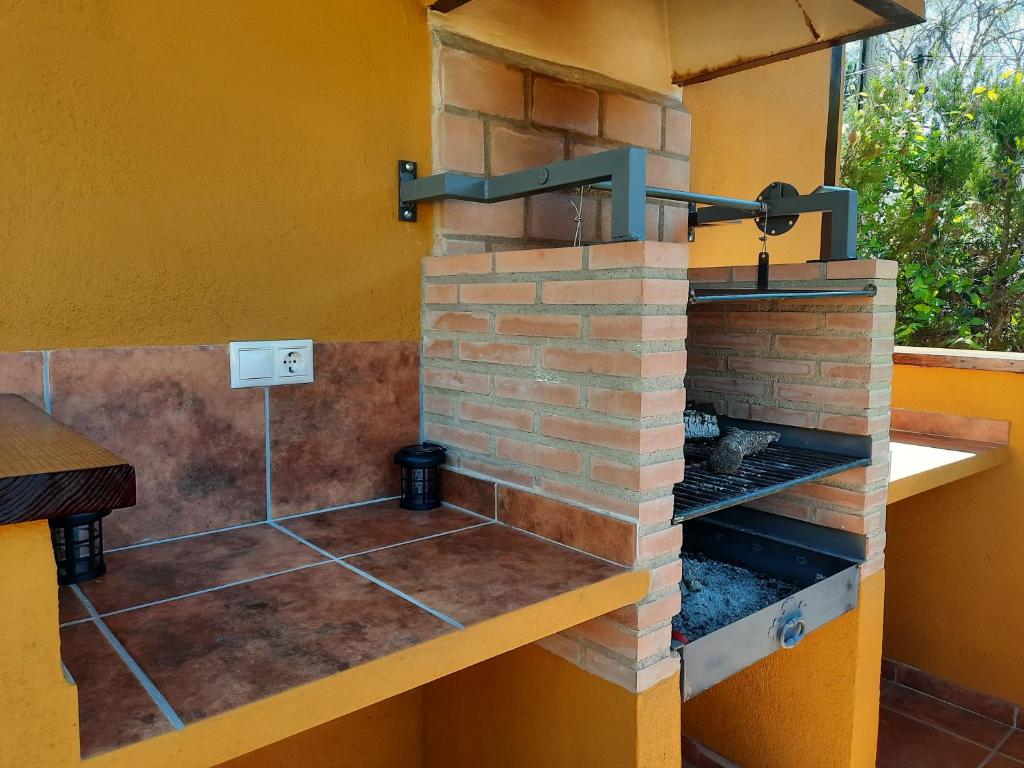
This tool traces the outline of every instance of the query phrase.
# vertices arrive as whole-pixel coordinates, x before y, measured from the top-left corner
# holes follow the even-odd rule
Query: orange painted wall
[[[874,768],[877,727],[883,603],[885,588],[884,573],[877,573],[862,581],[858,608],[809,635],[795,650],[778,652],[684,704],[682,710],[683,731],[741,765],[762,768]]]
[[[887,513],[887,600],[885,616],[885,655],[965,686],[1024,705],[1024,535],[1024,375],[1001,372],[900,366],[895,366],[893,407],[1010,420],[1011,459],[1001,466],[889,506]]]
[[[424,768],[522,768],[529,766],[586,766],[590,768],[678,768],[681,761],[679,738],[679,681],[676,675],[637,695],[607,682],[536,646],[528,646],[433,682],[424,688]]]
[[[431,58],[425,8],[418,0],[369,3],[352,0],[157,3],[115,1],[4,3],[0,25],[0,244],[6,278],[0,286],[0,349],[222,342],[237,338],[416,339],[419,331],[419,259],[430,250],[430,207],[416,226],[397,222],[395,177],[398,158],[416,159],[429,166]]]
[[[692,116],[691,189],[700,192],[752,199],[770,182],[780,180],[793,184],[802,193],[808,193],[823,183],[830,60],[829,50],[749,70],[685,88],[683,99]],[[750,222],[701,228],[691,248],[691,266],[755,265],[760,247],[756,226]],[[770,239],[769,249],[773,263],[801,262],[820,257],[820,214],[805,214],[788,234]]]

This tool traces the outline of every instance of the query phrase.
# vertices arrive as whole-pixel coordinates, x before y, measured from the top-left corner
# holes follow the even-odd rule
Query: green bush
[[[1024,74],[1011,71],[992,76],[949,69],[926,85],[918,81],[914,68],[904,64],[873,80],[845,116],[842,182],[860,192],[859,248],[862,255],[899,260],[896,343],[910,345],[1024,351],[1024,198],[1022,182],[1024,152]]]

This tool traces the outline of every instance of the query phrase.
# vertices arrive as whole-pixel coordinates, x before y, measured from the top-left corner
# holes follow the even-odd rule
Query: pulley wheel
[[[797,213],[787,215],[778,215],[755,219],[756,226],[763,232],[771,236],[775,236],[785,234],[794,227],[800,217]],[[757,197],[758,202],[799,196],[799,191],[792,185],[784,182],[776,181],[768,185]]]

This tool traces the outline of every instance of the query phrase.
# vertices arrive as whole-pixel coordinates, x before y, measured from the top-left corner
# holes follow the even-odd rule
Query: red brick
[[[893,260],[858,259],[846,261],[836,261],[828,263],[826,272],[828,279],[893,279],[897,277],[898,269],[898,262]]]
[[[454,239],[444,238],[441,243],[442,247],[442,251],[444,255],[456,255],[477,254],[486,251],[486,245],[483,241],[462,239]]]
[[[683,538],[683,529],[681,525],[674,525],[655,533],[643,535],[638,539],[638,562],[642,563],[646,561],[653,560],[668,555],[678,554],[682,548]]]
[[[578,197],[559,191],[530,197],[528,205],[527,234],[533,239],[571,242],[575,240],[576,228],[574,203],[578,204]],[[586,195],[583,201],[581,225],[581,242],[598,240],[599,210],[597,197]]]
[[[561,281],[548,282],[542,285],[542,303],[549,304],[637,304],[641,302],[642,294],[642,281],[638,279],[612,279],[610,280]]]
[[[454,356],[454,342],[450,340],[436,339],[432,339],[424,342],[423,352],[424,356],[437,358],[452,359]]]
[[[649,602],[626,606],[622,608],[606,615],[632,629],[639,629],[651,627],[667,622],[680,612],[681,604],[681,595],[677,590],[666,595]]]
[[[618,376],[636,376],[641,374],[642,356],[632,352],[613,350],[592,350],[549,347],[543,350],[542,363],[543,367],[557,370]]]
[[[682,435],[678,426],[637,429],[553,415],[541,415],[541,433],[548,436],[591,445],[596,445],[613,449],[647,453],[682,447]]]
[[[442,212],[442,228],[445,233],[520,238],[524,236],[525,228],[525,207],[523,199],[514,199],[503,202],[491,203],[478,203],[455,200],[449,200],[441,204]]]
[[[682,308],[687,305],[689,298],[689,286],[687,281],[683,280],[659,279],[642,279],[642,300],[645,305],[678,305]]]
[[[823,430],[862,435],[870,435],[880,431],[888,429],[889,421],[889,416],[876,416],[872,417],[862,416],[850,416],[826,413],[819,414],[818,427]]]
[[[536,299],[536,283],[475,283],[459,285],[460,303],[471,304],[534,304]]]
[[[499,125],[492,125],[490,150],[491,154],[491,175],[498,175],[547,165],[564,159],[564,149],[561,137],[548,133],[542,133],[517,129]]]
[[[533,361],[533,347],[528,345],[494,342],[483,342],[461,341],[459,348],[459,356],[462,360],[510,365],[531,365]]]
[[[472,254],[466,254],[429,257],[424,260],[424,271],[427,276],[440,276],[482,274],[490,273],[492,269],[492,255],[488,253],[476,253]]]
[[[538,76],[533,81],[533,102],[531,118],[534,123],[556,127],[596,136],[598,130],[598,121],[599,99],[597,92],[577,85]]]
[[[438,414],[446,416],[454,416],[454,401],[451,397],[443,395],[429,393],[424,395],[423,402],[424,411]]]
[[[532,314],[522,315],[504,314],[496,316],[496,333],[506,335],[570,338],[581,336],[582,317],[577,315]]]
[[[640,375],[644,378],[655,378],[669,376],[682,377],[686,371],[686,351],[667,351],[665,352],[646,352],[641,354],[641,366]]]
[[[664,204],[663,209],[663,240],[688,246],[689,226],[689,213],[687,207]]]
[[[459,405],[458,412],[461,419],[524,431],[532,431],[533,425],[533,414],[529,411],[484,403],[462,401]]]
[[[499,438],[496,447],[498,456],[514,461],[570,474],[576,474],[580,472],[581,466],[581,456],[574,452],[508,438]]]
[[[628,566],[633,564],[636,542],[636,527],[633,523],[588,511],[575,505],[516,489],[498,486],[499,519],[504,523]]]
[[[671,486],[683,479],[684,471],[684,463],[682,459],[641,466],[630,466],[599,457],[593,457],[591,465],[591,478],[595,481],[634,491],[647,491]]]
[[[892,331],[895,325],[896,314],[891,312],[851,312],[847,313],[826,313],[826,328],[830,330],[837,330],[853,332],[880,332],[887,333]]]
[[[534,249],[518,251],[509,251],[496,254],[496,269],[498,273],[525,272],[575,271],[582,269],[583,257],[583,248],[554,248],[552,249]]]
[[[489,329],[489,316],[484,313],[441,311],[435,311],[427,314],[426,323],[427,329],[464,332],[486,333]]]
[[[636,417],[662,415],[682,412],[685,407],[685,390],[678,388],[642,393],[593,387],[588,390],[588,408],[594,411],[621,416]]]
[[[704,355],[688,352],[687,366],[688,372],[701,371],[725,371],[725,358],[712,355]]]
[[[673,243],[666,243],[649,240],[593,245],[589,247],[589,269],[594,270],[642,267],[673,269],[686,269],[688,260],[688,250],[686,246]]]
[[[656,104],[617,94],[604,94],[604,122],[602,135],[607,138],[633,145],[656,149],[661,148],[662,121],[661,106]]]
[[[893,364],[867,364],[839,363],[822,362],[820,365],[822,378],[826,380],[860,382],[867,383],[885,381],[892,379]]]
[[[754,333],[736,334],[705,332],[698,332],[694,322],[694,315],[689,318],[690,327],[688,342],[690,346],[723,348],[730,350],[761,350],[766,351],[771,347],[772,335]],[[793,337],[783,337],[788,339]]]
[[[524,76],[522,72],[495,61],[487,59],[462,51],[445,48],[441,54],[441,98],[443,103],[490,114],[521,119],[524,115]]]
[[[801,355],[808,354],[838,356],[867,356],[871,354],[871,339],[859,337],[838,337],[831,335],[825,336],[780,336],[776,338],[775,349],[780,353]]]
[[[438,143],[438,167],[432,172],[451,171],[479,174],[484,173],[484,123],[479,119],[445,112],[439,115],[435,129]]]
[[[423,372],[424,385],[434,387],[481,394],[488,394],[490,389],[490,378],[485,374],[445,369],[425,368]]]
[[[690,152],[691,140],[691,115],[686,111],[669,108],[665,110],[665,150],[677,154],[689,156]]]
[[[818,417],[817,411],[807,411],[742,403],[730,403],[728,415],[733,418],[739,418],[766,422],[770,423],[808,428],[813,428],[817,425]]]
[[[689,269],[687,274],[688,280],[692,283],[728,283],[732,280],[730,267],[698,267]]]
[[[579,405],[580,398],[579,388],[574,385],[528,379],[495,377],[495,394],[501,397],[549,404],[559,406],[574,407]]]
[[[434,285],[427,285],[424,290],[424,301],[428,304],[452,304],[457,303],[458,297],[458,290],[456,285],[452,284],[436,284]]]
[[[647,204],[645,208],[645,236],[652,239],[658,237],[660,224],[661,206],[656,204]],[[605,200],[601,210],[600,231],[600,240],[606,242],[612,240],[611,227],[611,207],[610,200]]]
[[[863,512],[885,504],[886,493],[885,488],[865,493],[814,483],[807,483],[796,488],[792,492],[802,497],[837,506]]]
[[[649,593],[657,593],[671,586],[678,585],[682,579],[682,560],[677,558],[670,562],[650,570],[651,582],[649,589]]]
[[[778,400],[808,403],[818,405],[842,406],[854,408],[863,408],[868,406],[869,400],[869,391],[862,388],[843,388],[811,385],[775,383],[774,394]]]
[[[818,313],[806,312],[734,312],[729,314],[732,327],[746,329],[799,330],[812,330],[818,328],[820,321]]]
[[[676,158],[667,157],[655,154],[647,154],[647,184],[651,186],[681,190],[688,190],[690,181],[690,165],[688,161]]]
[[[760,396],[766,395],[768,386],[766,382],[726,377],[693,376],[690,381],[690,387],[691,391],[713,392]]]
[[[684,340],[687,332],[687,317],[682,315],[634,316],[609,316],[591,316],[590,321],[590,338],[608,340],[654,341],[669,340]]]
[[[478,432],[435,423],[429,421],[424,425],[427,439],[443,444],[481,453],[487,453],[489,449],[489,437],[485,434]]]
[[[562,634],[556,634],[545,638],[535,641],[534,645],[538,646],[546,651],[562,658],[564,658],[577,665],[582,664],[582,647],[578,641],[567,637]]]
[[[821,281],[824,276],[824,265],[820,263],[784,263],[782,264],[773,264],[770,268],[769,279],[776,281]],[[753,265],[732,267],[732,280],[736,282],[755,282],[757,275],[757,267]]]
[[[671,627],[665,626],[644,634],[638,635],[621,625],[602,617],[590,621],[567,630],[571,635],[581,638],[633,661],[641,660],[667,651],[671,643]]]
[[[814,367],[812,363],[795,360],[781,360],[769,358],[758,358],[730,357],[728,361],[729,370],[741,373],[749,373],[771,375],[796,376],[811,376],[814,372]]]

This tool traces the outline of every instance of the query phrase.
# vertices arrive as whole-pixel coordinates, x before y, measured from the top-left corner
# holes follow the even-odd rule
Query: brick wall
[[[590,73],[535,61],[459,39],[437,39],[433,172],[455,171],[476,175],[498,175],[627,145],[648,149],[647,184],[688,190],[690,117],[679,101],[604,80]],[[576,228],[569,193],[550,193],[496,204],[479,204],[457,201],[435,204],[435,254],[456,254],[571,244]],[[648,204],[647,240],[686,241],[686,207],[673,203]],[[583,208],[582,243],[607,242],[610,238],[610,201],[605,193],[587,192]]]
[[[492,489],[476,494],[479,511],[496,514],[501,521],[627,566],[652,570],[652,588],[644,601],[549,640],[545,645],[593,672],[636,691],[678,671],[678,659],[669,654],[670,619],[679,609],[681,527],[671,525],[672,485],[683,477],[683,427],[687,283],[685,244],[634,242],[585,247],[435,256],[424,263],[424,436],[450,447],[450,467],[498,481],[496,508],[486,508]],[[453,477],[457,499],[469,480]]]
[[[690,399],[714,402],[719,412],[734,417],[871,437],[872,465],[768,497],[749,506],[865,535],[863,576],[881,569],[883,562],[893,344],[896,262],[860,260],[847,263],[775,265],[771,269],[772,287],[862,287],[869,281],[880,288],[875,298],[839,298],[696,305],[689,308],[688,368],[687,385]],[[691,268],[688,278],[702,287],[754,287],[756,267]]]

